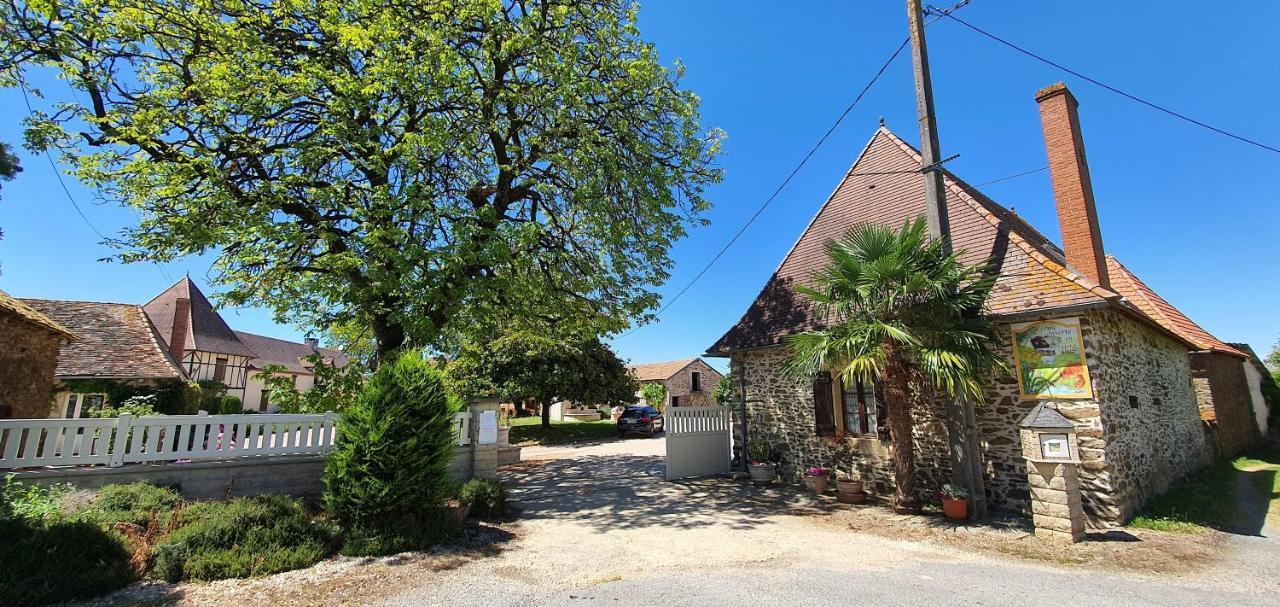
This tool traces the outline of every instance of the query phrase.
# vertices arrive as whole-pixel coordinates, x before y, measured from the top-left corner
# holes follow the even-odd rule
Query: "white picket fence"
[[[117,418],[95,419],[30,419],[0,420],[0,470],[44,466],[101,465],[116,467],[131,463],[149,463],[328,453],[333,448],[336,438],[337,413],[320,414],[272,414],[149,416],[136,417],[126,414]],[[469,444],[470,412],[455,415],[454,424],[456,445]]]

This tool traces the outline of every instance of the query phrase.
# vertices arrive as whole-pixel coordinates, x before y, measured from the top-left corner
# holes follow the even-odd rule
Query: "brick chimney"
[[[169,351],[176,360],[181,362],[185,353],[185,342],[189,332],[190,314],[190,300],[186,298],[176,298],[174,306],[174,313],[169,342]]]
[[[1109,279],[1089,171],[1077,113],[1078,102],[1065,85],[1059,82],[1038,91],[1036,97],[1039,107],[1066,260],[1072,269],[1090,278],[1103,287],[1110,288]]]
[[[304,343],[308,346],[313,349],[317,349],[319,346],[319,342],[318,338],[308,336],[304,339]]]

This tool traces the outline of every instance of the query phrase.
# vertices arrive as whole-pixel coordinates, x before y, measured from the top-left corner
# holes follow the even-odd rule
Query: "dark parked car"
[[[663,414],[653,407],[647,406],[627,406],[617,421],[617,428],[620,436],[624,437],[631,433],[643,433],[651,437],[657,432],[665,431],[665,423]]]

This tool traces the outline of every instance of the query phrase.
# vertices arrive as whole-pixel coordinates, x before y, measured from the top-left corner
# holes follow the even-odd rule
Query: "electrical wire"
[[[1050,168],[1048,165],[1035,169],[1011,175],[991,180],[973,185],[972,187],[976,188],[1001,182],[1010,180],[1048,170]]]
[[[772,193],[756,210],[733,236],[704,266],[699,272],[654,314],[655,319],[668,309],[686,293],[724,254],[745,232],[791,181],[821,147],[893,62],[909,44],[910,39],[906,38],[890,55],[871,79],[861,90],[833,123]],[[627,337],[646,325],[641,324],[619,337]]]
[[[1138,103],[1192,124],[1222,135],[1259,148],[1280,154],[1280,149],[1244,136],[1233,133],[1206,123],[1119,89],[1044,57],[984,30],[955,16],[949,11],[944,11],[929,7],[925,13],[949,18],[986,37],[1018,52]]]

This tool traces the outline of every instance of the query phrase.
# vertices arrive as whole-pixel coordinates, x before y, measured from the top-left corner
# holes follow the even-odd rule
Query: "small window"
[[[1131,408],[1139,408],[1140,403],[1138,397],[1133,395],[1131,395],[1128,397]]]
[[[228,358],[216,358],[214,372],[212,380],[220,382],[225,382],[226,370],[228,362]]]
[[[106,402],[106,394],[69,394],[65,413],[65,417],[69,419],[87,417],[93,411],[102,408]]]
[[[1159,408],[1162,404],[1162,402],[1160,398],[1153,398],[1153,406]]]
[[[843,404],[843,417],[845,432],[849,434],[862,434],[867,435],[883,433],[886,417],[883,402],[880,393],[879,385],[874,382],[865,382],[861,380],[856,380],[850,384],[843,384],[842,400]]]
[[[679,403],[680,397],[676,395],[672,395],[674,396],[671,396],[671,406],[673,407],[677,407],[681,405]]]
[[[694,392],[698,392],[702,391],[700,378],[701,380],[700,372],[692,372],[691,376],[692,390]]]

